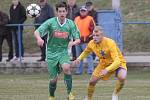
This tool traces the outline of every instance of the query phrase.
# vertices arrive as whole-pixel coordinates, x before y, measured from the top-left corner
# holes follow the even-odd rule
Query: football
[[[41,11],[41,9],[39,5],[35,4],[29,4],[31,5],[27,6],[26,11],[28,16],[33,17],[31,18],[35,17],[38,17],[40,15]]]

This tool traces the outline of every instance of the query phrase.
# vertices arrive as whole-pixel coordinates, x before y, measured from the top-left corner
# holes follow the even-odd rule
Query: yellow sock
[[[121,81],[117,80],[114,90],[115,95],[116,94],[119,94],[120,90],[122,89],[124,85],[124,81]]]
[[[49,100],[55,100],[53,96],[51,96],[50,95]]]
[[[89,83],[88,88],[88,100],[92,100],[92,96],[94,92],[95,88],[95,86],[94,85],[90,85]]]

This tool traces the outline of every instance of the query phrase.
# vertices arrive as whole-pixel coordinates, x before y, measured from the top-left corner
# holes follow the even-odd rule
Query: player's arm
[[[88,56],[92,51],[91,46],[91,44],[90,41],[85,49],[80,55],[77,59],[81,61],[82,60]]]
[[[73,61],[73,64],[79,64],[79,62],[89,55],[90,52],[92,52],[92,49],[90,47],[90,43],[88,43],[87,47],[85,49],[75,61]]]
[[[76,39],[76,40],[73,41],[73,40],[70,41],[68,45],[68,48],[73,48],[71,47],[80,43],[80,39]]]
[[[38,46],[41,46],[42,47],[44,43],[44,39],[43,41],[41,37],[40,38],[40,34],[37,30],[36,32],[35,30],[34,35],[35,36]]]
[[[75,39],[75,41],[73,41],[73,45],[76,45],[80,43],[80,39]]]
[[[48,27],[50,26],[48,21],[44,22],[36,31],[35,29],[34,35],[37,41],[37,43],[39,46],[43,46],[44,42],[41,37],[45,36],[47,33]]]
[[[71,41],[70,41],[69,45],[70,44],[69,48],[70,47],[74,45],[76,45],[80,43],[80,33],[75,23],[72,21],[70,28],[72,28],[70,30],[71,32],[69,37]],[[73,42],[73,40],[74,40],[74,41]]]
[[[106,68],[107,71],[110,72],[114,71],[115,70],[120,66],[121,62],[119,58],[118,51],[117,50],[117,46],[114,41],[113,43],[112,41],[112,45],[110,49],[111,49],[110,52],[112,60],[113,58],[113,63]]]

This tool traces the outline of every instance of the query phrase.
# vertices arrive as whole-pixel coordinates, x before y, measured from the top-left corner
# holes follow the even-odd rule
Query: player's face
[[[102,31],[98,30],[99,29],[94,29],[93,34],[93,39],[95,43],[100,43],[103,37],[103,35]]]
[[[65,19],[67,14],[67,9],[66,11],[65,7],[62,7],[58,8],[57,14],[59,19],[64,20]]]

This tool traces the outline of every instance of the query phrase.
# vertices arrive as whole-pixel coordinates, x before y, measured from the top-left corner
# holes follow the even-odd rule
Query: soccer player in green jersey
[[[43,41],[41,37],[43,37],[47,32],[48,36],[47,47],[46,55],[48,66],[49,80],[50,78],[49,89],[49,93],[50,95],[49,100],[54,100],[54,93],[56,89],[57,82],[59,71],[60,73],[60,67],[61,67],[64,73],[64,82],[66,86],[69,100],[75,100],[75,98],[73,94],[72,93],[72,77],[70,67],[70,57],[68,54],[68,47],[72,47],[72,46],[77,44],[80,43],[80,34],[76,26],[73,21],[66,18],[67,12],[67,6],[65,2],[61,2],[57,4],[56,3],[56,7],[57,17],[56,17],[49,19],[40,26],[34,33],[36,39],[39,46],[43,46],[44,41]],[[74,39],[76,40],[74,41],[70,41]]]

